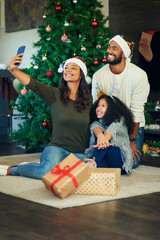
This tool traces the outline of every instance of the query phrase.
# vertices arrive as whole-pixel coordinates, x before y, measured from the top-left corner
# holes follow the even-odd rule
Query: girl
[[[130,143],[129,136],[133,131],[134,127],[133,116],[130,110],[127,106],[116,97],[109,95],[103,95],[95,102],[94,107],[96,115],[94,117],[96,121],[93,122],[90,127],[91,134],[90,143],[90,147],[85,150],[85,155],[86,154],[88,158],[94,158],[97,165],[97,167],[106,168],[121,168],[121,174],[126,174],[124,173],[130,174],[132,170],[133,162],[132,152],[130,147]]]
[[[60,88],[56,88],[51,86],[48,86],[34,79],[18,69],[17,63],[22,63],[22,54],[18,54],[11,59],[9,69],[12,74],[25,86],[33,91],[47,103],[50,108],[52,119],[52,135],[51,140],[47,147],[44,149],[40,159],[40,163],[33,163],[21,164],[9,167],[9,166],[0,165],[0,175],[4,175],[23,176],[33,178],[40,179],[48,172],[71,153],[72,153],[83,161],[85,157],[84,152],[89,143],[89,132],[90,110],[92,103],[92,98],[87,84],[85,80],[87,73],[87,69],[85,63],[81,59],[75,58],[70,58],[65,62],[63,76],[62,76]]]

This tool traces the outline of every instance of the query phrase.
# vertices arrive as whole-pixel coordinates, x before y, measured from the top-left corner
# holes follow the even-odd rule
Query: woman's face
[[[105,99],[100,99],[96,109],[96,114],[98,119],[102,119],[104,116],[107,110],[108,106],[108,104]]]
[[[63,74],[63,77],[65,81],[70,82],[78,82],[76,81],[80,82],[80,77],[81,79],[80,72],[80,67],[75,63],[68,63],[65,67]]]

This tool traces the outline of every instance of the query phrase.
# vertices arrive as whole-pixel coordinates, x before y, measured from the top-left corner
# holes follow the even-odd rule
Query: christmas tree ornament
[[[70,24],[69,23],[65,21],[64,26],[68,27]]]
[[[147,32],[142,32],[139,43],[139,51],[140,53],[148,63],[149,62],[152,60],[153,56],[153,55],[150,45],[152,40],[153,34],[156,32],[154,31],[145,31]]]
[[[102,60],[103,63],[106,63],[107,62],[107,58],[105,56]]]
[[[50,70],[46,72],[46,77],[51,78],[53,78],[54,75],[53,71]]]
[[[94,65],[98,65],[99,63],[99,62],[96,58],[94,61]]]
[[[81,49],[81,51],[85,52],[86,51],[86,47],[82,46]]]
[[[42,124],[43,127],[48,127],[48,122],[44,120]]]
[[[43,62],[44,61],[48,58],[47,57],[46,55],[42,57]]]
[[[46,18],[46,14],[43,14],[43,17],[41,18],[45,19]]]
[[[62,10],[62,6],[58,4],[59,5],[56,5],[55,9],[57,12],[61,12]]]
[[[52,30],[49,24],[46,28],[46,32],[51,32]]]
[[[32,68],[37,69],[39,68],[38,65],[36,65]]]
[[[91,26],[95,28],[98,27],[98,22],[95,18],[94,21],[92,21],[91,25],[93,25]]]
[[[102,47],[102,45],[101,44],[97,44],[96,47],[97,48],[101,49]]]
[[[62,73],[63,71],[63,64],[60,64],[58,70],[59,73]]]
[[[62,43],[63,42],[67,42],[68,41],[68,37],[64,34],[61,38]]]
[[[28,89],[24,88],[21,90],[21,93],[24,97],[27,93],[27,90]]]

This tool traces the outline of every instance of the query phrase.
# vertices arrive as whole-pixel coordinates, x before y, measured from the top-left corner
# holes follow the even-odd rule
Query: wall
[[[36,49],[34,48],[33,47],[33,43],[39,40],[39,35],[38,37],[37,29],[34,29],[17,32],[9,33],[5,33],[4,14],[5,11],[2,11],[3,17],[2,15],[3,21],[3,26],[4,27],[0,28],[0,63],[3,64],[8,64],[10,60],[10,58],[16,54],[18,46],[22,45],[26,45],[26,49],[24,57],[23,63],[21,66],[21,68],[23,68],[27,67],[30,63],[30,59],[33,54],[36,53]],[[104,6],[104,7],[102,10],[103,14],[107,16],[109,11],[108,8],[109,3],[107,2],[110,0],[103,0],[101,1]],[[5,0],[1,0],[2,1],[3,9]]]

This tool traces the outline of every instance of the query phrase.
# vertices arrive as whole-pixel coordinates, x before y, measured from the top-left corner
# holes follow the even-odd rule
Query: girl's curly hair
[[[85,78],[83,71],[80,68],[80,76],[81,76],[79,88],[78,89],[77,98],[75,102],[75,107],[78,112],[80,112],[84,109],[86,109],[89,105],[91,100],[91,96],[89,88],[89,86],[86,81]],[[69,89],[66,81],[64,79],[62,74],[62,77],[60,87],[60,94],[62,102],[66,105],[69,101],[70,89]],[[80,57],[76,57],[79,59],[84,62],[84,60]]]
[[[134,119],[133,115],[131,111],[121,100],[114,96],[115,97],[113,97],[109,95],[101,95],[101,96],[94,104],[94,120],[98,120],[96,115],[96,111],[95,111],[97,107],[99,102],[101,99],[105,99],[108,105],[107,110],[103,118],[103,123],[107,126],[108,126],[113,122],[120,122],[120,121],[123,116],[124,120],[124,123],[126,126],[128,130],[128,132],[129,136],[132,132],[133,134],[134,126]]]

